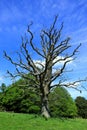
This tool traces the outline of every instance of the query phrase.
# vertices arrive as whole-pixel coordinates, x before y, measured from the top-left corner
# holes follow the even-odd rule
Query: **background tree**
[[[3,105],[3,104],[2,100],[5,95],[5,93],[7,88],[5,84],[6,83],[2,83],[0,87],[0,111],[4,111],[5,109]]]
[[[38,113],[36,114],[40,113],[40,97],[38,95],[36,90],[34,89],[36,88],[31,88],[31,86],[21,86],[22,83],[22,85],[25,84],[26,80],[22,79],[21,79],[17,81],[11,85],[7,87],[7,91],[6,89],[5,94],[2,94],[1,103],[2,103],[2,107],[5,108],[6,111],[11,111],[19,113],[35,113],[33,114]]]
[[[84,97],[80,97],[80,96],[75,99],[75,100],[78,112],[78,116],[82,117],[83,118],[87,118],[87,101]]]
[[[29,35],[28,38],[25,34],[25,37],[22,37],[22,43],[20,48],[20,52],[17,52],[18,60],[16,60],[16,61],[5,52],[4,51],[4,55],[7,59],[9,61],[15,66],[16,72],[14,73],[9,72],[11,71],[7,71],[10,76],[14,78],[18,76],[25,78],[30,81],[32,80],[33,81],[35,85],[31,87],[35,87],[39,88],[40,92],[41,100],[41,113],[44,117],[49,118],[50,116],[49,109],[49,105],[48,96],[52,88],[54,88],[56,85],[53,85],[52,86],[52,82],[56,80],[58,78],[60,79],[61,74],[62,76],[68,63],[75,59],[75,55],[81,45],[81,44],[76,47],[72,52],[68,53],[69,52],[68,49],[70,49],[71,50],[70,39],[69,37],[63,40],[61,40],[61,34],[63,27],[63,22],[59,30],[56,28],[57,16],[56,16],[53,23],[49,29],[42,29],[40,35],[40,44],[39,46],[40,48],[35,47],[34,39],[34,35],[30,28],[31,25],[29,25],[27,31]],[[60,80],[59,81],[58,85],[68,87],[73,87],[77,85],[77,83],[82,81],[84,80],[79,80],[74,82],[64,83],[60,82],[62,81]],[[33,54],[37,55],[36,54],[40,56],[41,57],[41,61],[35,60],[30,53],[29,54],[30,48],[32,52],[36,52]],[[56,68],[55,71],[53,71],[57,63],[61,63],[60,62],[64,63],[59,67]],[[34,77],[32,78],[27,76],[26,74],[30,74],[29,73]],[[76,86],[75,88],[77,89]]]
[[[62,87],[58,87],[54,88],[54,90],[50,93],[49,98],[50,106],[49,104],[50,108],[50,112],[53,117],[65,117],[72,118],[77,116],[77,109],[74,101],[66,89]]]

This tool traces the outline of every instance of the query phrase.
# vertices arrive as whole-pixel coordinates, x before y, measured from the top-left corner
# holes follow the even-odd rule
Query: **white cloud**
[[[74,86],[72,81],[69,81],[62,84],[67,84],[68,88],[76,88],[82,85],[80,84],[82,83],[78,82],[74,83]]]
[[[40,68],[44,68],[41,66],[45,66],[45,61],[43,60],[33,60],[36,66]]]
[[[66,64],[69,65],[75,66],[74,61],[73,63],[73,58],[69,58],[64,61],[64,59],[63,61],[64,57],[62,56],[58,56],[53,62],[53,63],[57,61],[58,60],[60,60],[59,62],[56,63],[52,68],[53,68],[52,72],[54,73],[56,70],[61,69],[61,68],[64,64],[66,61],[71,60]],[[44,69],[45,65],[45,60],[33,60],[37,67]],[[61,61],[60,59],[62,59]],[[69,68],[70,68],[70,67],[69,66]]]
[[[53,63],[59,60],[60,61],[56,63],[55,67],[61,65],[63,65],[65,62],[70,60],[71,61],[67,64],[71,64],[73,61],[73,59],[74,58],[70,57],[65,60],[63,59],[66,58],[62,56],[58,56],[54,59]],[[35,64],[39,67],[41,63],[44,67],[45,65],[45,60],[33,60]]]
[[[65,60],[63,59],[66,57],[60,56],[59,56],[55,59],[54,59],[53,63],[59,60],[60,61],[56,63],[56,66],[61,65],[63,65],[66,61],[70,61],[67,63],[70,64],[73,62],[73,58],[71,57],[70,57]]]

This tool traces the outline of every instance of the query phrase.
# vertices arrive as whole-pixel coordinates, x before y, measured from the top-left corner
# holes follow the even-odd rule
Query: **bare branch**
[[[33,38],[34,38],[33,34],[30,30],[30,27],[28,25],[28,30],[27,30],[31,37],[30,40],[30,44],[33,50],[38,54],[44,58],[46,57],[40,53],[39,49],[34,46],[33,42]]]
[[[75,60],[75,57],[74,57],[76,53],[77,53],[80,46],[81,46],[81,42],[74,50],[72,53],[73,54],[68,55],[63,58],[61,58],[57,60],[54,61],[53,64],[54,65],[59,62],[67,60],[71,58],[73,59],[71,60]],[[68,46],[64,48],[66,49],[65,50],[70,47],[72,46]],[[55,58],[56,60],[56,55]],[[54,58],[53,57],[53,59],[54,59]]]
[[[80,81],[80,79],[72,82],[68,82],[64,83],[60,82],[57,84],[51,85],[50,88],[51,89],[55,87],[59,87],[57,86],[61,87],[72,88],[80,92],[81,94],[82,91],[77,87],[79,86],[81,82],[86,82],[87,80],[87,78],[83,79],[81,79]],[[81,87],[85,89],[83,86]]]
[[[54,29],[54,31],[53,38],[55,39],[53,39],[55,46],[60,38],[63,27],[63,21],[60,28],[58,32],[57,30],[56,33]]]
[[[63,41],[61,41],[61,43],[54,48],[53,59],[54,59],[60,54],[61,54],[69,48],[72,46],[68,44],[68,43],[70,39],[71,38],[68,38]]]
[[[48,47],[47,42],[47,37],[43,36],[45,35],[43,34],[40,35],[41,39],[41,40],[42,51],[43,51],[45,58],[47,54],[47,45]]]
[[[25,64],[21,61],[22,60],[19,54],[20,60],[20,62],[18,63],[19,62],[14,62],[12,58],[10,56],[9,57],[5,51],[4,50],[4,55],[6,59],[12,63],[15,67],[19,67],[25,70],[30,71],[30,68]],[[17,52],[17,54],[18,54],[18,53]]]
[[[25,58],[27,62],[29,67],[33,69],[34,73],[38,73],[38,69],[37,68],[30,55],[27,49],[27,48],[26,44],[22,44],[22,48],[24,49],[25,53]]]
[[[52,74],[51,81],[52,82],[58,78],[64,71],[65,68],[67,64],[68,63],[73,60],[69,59],[67,60],[66,60],[61,68],[62,69],[57,70],[56,72]]]
[[[49,33],[50,31],[50,35],[55,27],[56,21],[57,23],[58,15],[56,15],[53,23],[52,22],[52,27],[51,25],[50,29]]]
[[[87,80],[87,78],[85,79],[81,80],[83,79],[75,81],[67,83],[65,83],[61,84],[61,86],[69,88],[72,88],[77,90],[81,92],[81,91],[82,90],[78,89],[79,83],[84,82],[86,82]]]

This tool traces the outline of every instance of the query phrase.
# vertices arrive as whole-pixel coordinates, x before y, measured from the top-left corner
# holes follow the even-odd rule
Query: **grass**
[[[0,130],[87,130],[87,120],[85,119],[64,119],[52,118],[46,121],[45,119],[39,116],[37,117],[35,117],[35,115],[24,114],[10,113],[4,112],[0,112]]]

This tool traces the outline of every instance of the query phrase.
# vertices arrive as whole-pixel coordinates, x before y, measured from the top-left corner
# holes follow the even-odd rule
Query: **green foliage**
[[[0,111],[4,111],[5,109],[3,105],[2,99],[3,99],[6,89],[6,86],[3,82],[0,87]]]
[[[0,112],[5,110],[5,109],[3,105],[2,98],[3,98],[3,94],[1,92],[0,95]]]
[[[79,116],[83,118],[87,118],[87,101],[84,97],[80,97],[80,96],[75,99],[77,100],[75,100],[78,111],[78,116]]]
[[[50,100],[50,108],[52,116],[56,117],[60,116],[61,117],[71,117],[69,118],[74,117],[77,115],[77,109],[75,103],[65,88],[61,87],[58,87],[54,89],[51,93],[49,98]]]
[[[5,92],[0,93],[0,102],[1,106],[0,104],[2,110],[11,111],[19,113],[33,113],[37,114],[38,113],[39,115],[40,111],[40,96],[39,92],[36,88],[31,86],[31,84],[29,85],[28,81],[24,79],[21,79],[17,81],[8,87],[5,91]],[[67,91],[67,90],[62,87],[58,87],[51,91],[51,92],[49,96],[49,100],[50,112],[53,117],[75,117],[76,115],[77,110],[75,104],[73,100]],[[34,84],[33,82],[32,84]]]
[[[4,94],[3,92],[2,105],[2,106],[6,108],[6,111],[22,112],[27,113],[38,113],[40,110],[39,104],[40,104],[39,96],[37,95],[35,89],[28,86],[26,88],[26,84],[25,86],[23,85],[25,81],[26,80],[21,79],[20,80],[16,82],[10,86],[8,88]]]

